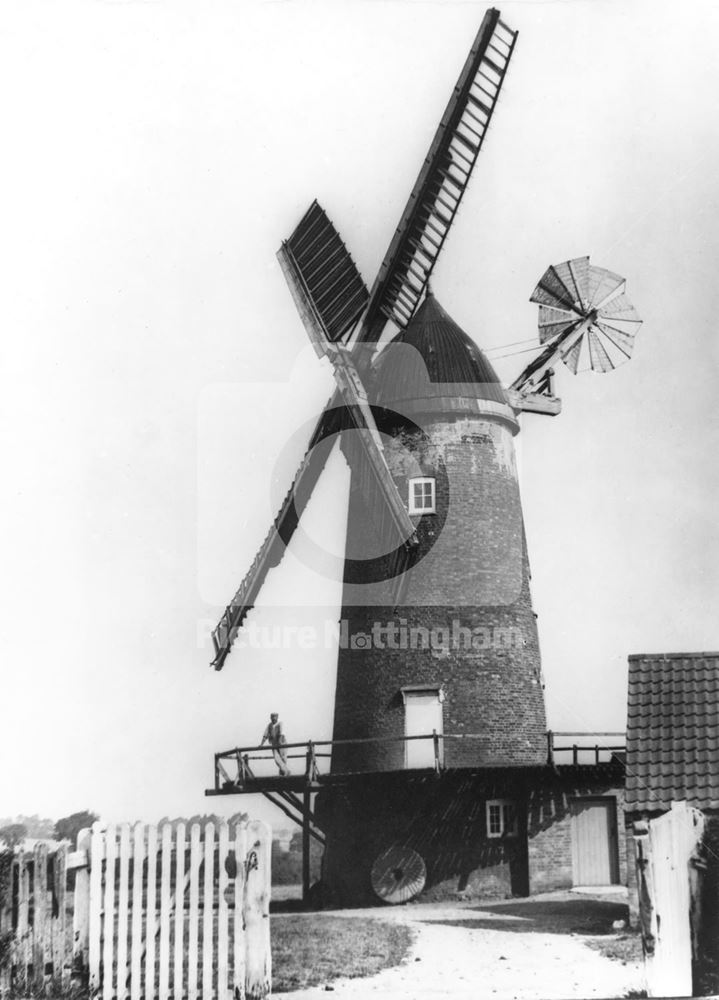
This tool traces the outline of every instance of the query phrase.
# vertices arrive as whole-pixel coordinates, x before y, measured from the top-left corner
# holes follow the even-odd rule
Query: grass
[[[405,925],[388,923],[370,918],[336,917],[310,914],[302,915],[277,916],[271,923],[273,976],[273,992],[286,992],[329,983],[340,977],[353,978],[371,976],[386,968],[400,964],[407,955],[413,939],[411,930]]]
[[[586,942],[589,946],[611,960],[620,962],[624,964],[643,961],[643,953],[640,935],[638,931],[633,933],[624,933],[604,939],[598,938]]]

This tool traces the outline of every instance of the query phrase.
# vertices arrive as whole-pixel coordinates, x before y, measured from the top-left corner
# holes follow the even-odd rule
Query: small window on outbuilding
[[[511,800],[503,799],[487,800],[486,807],[487,833],[488,838],[497,838],[517,835],[517,815],[515,803]]]
[[[413,478],[409,480],[409,485],[408,510],[410,514],[420,514],[435,513],[436,507],[435,478],[423,477],[421,478]]]

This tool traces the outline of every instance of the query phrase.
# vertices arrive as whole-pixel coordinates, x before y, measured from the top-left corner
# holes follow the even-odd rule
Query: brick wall
[[[446,766],[525,763],[543,763],[546,758],[546,725],[537,626],[531,603],[530,577],[511,432],[504,422],[479,415],[426,423],[421,430],[396,430],[385,451],[401,496],[406,497],[412,476],[432,475],[437,480],[437,514],[416,519],[419,538],[419,557],[409,573],[409,584],[399,609],[390,602],[391,584],[383,580],[367,582],[368,572],[361,562],[350,565],[343,598],[342,625],[347,647],[339,650],[334,729],[334,739],[403,736],[404,710],[401,688],[421,684],[443,688],[445,733],[478,735],[480,739],[445,742]],[[353,559],[382,552],[388,541],[369,512],[373,506],[356,484],[349,502],[347,553]],[[398,744],[337,750],[332,768],[366,770],[403,767],[404,747]]]
[[[423,899],[470,898],[505,898],[569,888],[573,885],[572,856],[571,801],[576,797],[612,797],[620,817],[624,789],[595,778],[567,780],[546,769],[539,771],[516,768],[505,771],[474,773],[459,771],[437,777],[408,772],[354,778],[341,789],[327,789],[318,794],[317,817],[328,838],[322,874],[337,902],[370,903],[374,899],[370,883],[370,871],[375,858],[390,845],[402,844],[421,854],[427,866],[427,881]],[[492,799],[510,799],[516,803],[519,818],[517,835],[494,838],[487,836],[486,802]],[[620,836],[618,847],[620,884],[626,884],[627,868],[624,841]]]
[[[376,902],[371,886],[371,867],[378,856],[390,846],[402,845],[419,853],[425,862],[428,877],[422,899],[471,898],[501,898],[527,894],[526,843],[521,824],[519,835],[496,838],[487,836],[486,803],[488,799],[513,798],[521,808],[522,780],[515,775],[481,775],[457,772],[439,778],[409,773],[356,777],[344,787],[324,789],[318,795],[316,807],[317,820],[328,837],[323,862],[323,878],[332,902],[358,904]]]
[[[572,848],[572,821],[571,804],[573,799],[592,797],[609,797],[616,802],[618,868],[619,884],[627,885],[627,853],[623,825],[623,811],[624,789],[607,783],[572,783],[558,782],[537,788],[530,797],[528,811],[528,842],[530,893],[536,893],[571,888],[574,883]]]

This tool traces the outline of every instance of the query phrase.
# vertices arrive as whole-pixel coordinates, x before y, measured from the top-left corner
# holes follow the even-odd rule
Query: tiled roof
[[[685,800],[689,805],[702,809],[719,809],[719,653],[630,655],[628,692],[626,809],[652,811],[668,809],[673,800]]]

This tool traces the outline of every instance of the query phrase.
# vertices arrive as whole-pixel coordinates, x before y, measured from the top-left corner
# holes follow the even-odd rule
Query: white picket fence
[[[86,982],[91,996],[111,1000],[262,1000],[270,993],[271,967],[269,925],[271,834],[265,823],[221,824],[163,825],[97,825],[79,835],[76,851],[69,854],[62,845],[50,856],[44,844],[14,860],[12,899],[0,906],[0,930],[11,924],[13,935],[11,962],[0,977],[0,990],[39,992],[52,984],[67,988],[73,978],[79,985]],[[74,892],[65,893],[66,871],[75,869]]]
[[[645,975],[647,995],[651,997],[679,997],[692,995],[692,966],[699,920],[698,907],[700,883],[695,865],[704,830],[704,815],[698,810],[690,807],[684,802],[674,802],[670,811],[652,820],[634,825],[635,856],[637,871],[641,927],[645,953]]]

